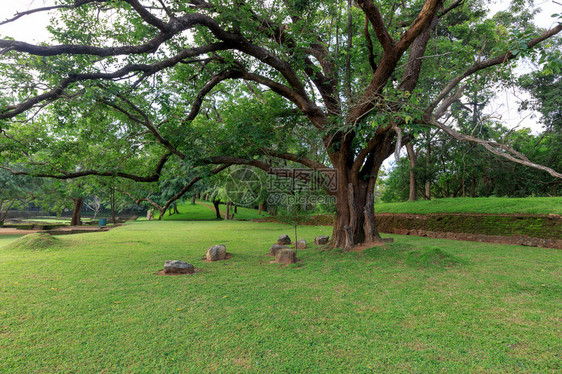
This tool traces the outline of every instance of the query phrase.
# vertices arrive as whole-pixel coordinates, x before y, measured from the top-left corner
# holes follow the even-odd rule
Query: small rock
[[[288,248],[284,248],[284,249],[279,250],[276,255],[276,262],[285,264],[289,264],[296,263],[296,256],[294,251]]]
[[[207,251],[206,255],[206,259],[209,261],[215,261],[224,260],[226,257],[226,246],[222,245],[215,245],[211,247]]]
[[[288,247],[284,245],[274,244],[273,244],[270,249],[270,253],[272,256],[276,256],[279,251],[283,249],[288,249]]]
[[[299,249],[305,249],[306,247],[306,241],[301,239],[302,240],[298,240],[296,244],[296,248]]]
[[[165,262],[164,269],[164,273],[167,274],[181,274],[194,273],[194,266],[185,262],[180,261],[176,260],[168,260]]]
[[[315,239],[315,244],[318,245],[323,245],[328,244],[330,237],[328,236],[317,236]]]
[[[279,245],[287,245],[291,244],[291,240],[289,236],[287,235],[282,235],[278,238],[277,243]]]

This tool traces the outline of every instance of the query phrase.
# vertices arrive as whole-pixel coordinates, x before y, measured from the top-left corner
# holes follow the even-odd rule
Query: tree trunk
[[[111,214],[112,222],[115,226],[116,223],[115,208],[115,189],[113,186],[111,189]]]
[[[234,205],[234,214],[238,213],[237,208],[239,207],[236,205]]]
[[[374,242],[382,240],[377,230],[375,221],[374,208],[374,183],[377,178],[372,178],[368,181],[362,181],[356,184],[351,183],[345,184],[340,183],[336,196],[336,219],[334,223],[331,246],[338,248],[343,248],[348,250],[359,244],[370,242]]]
[[[196,205],[196,196],[194,195],[191,199],[191,205]]]
[[[220,212],[220,200],[213,200],[213,204],[215,209],[216,214],[216,218],[218,219],[222,219]]]
[[[71,226],[80,226],[81,224],[81,211],[83,203],[83,198],[72,198],[74,205],[73,214],[72,212]]]
[[[174,209],[174,213],[177,214],[179,214],[180,213],[177,207],[177,203],[175,201],[173,205]]]
[[[472,198],[476,197],[476,180],[475,176],[472,176],[471,183],[471,196]]]
[[[431,182],[429,178],[429,172],[431,165],[431,143],[429,139],[429,132],[428,135],[428,139],[426,149],[426,173],[425,192],[426,198],[431,201]]]
[[[417,184],[416,181],[414,171],[417,165],[417,157],[414,151],[412,143],[407,143],[406,146],[407,151],[410,164],[409,179],[409,201],[415,201],[416,199]]]

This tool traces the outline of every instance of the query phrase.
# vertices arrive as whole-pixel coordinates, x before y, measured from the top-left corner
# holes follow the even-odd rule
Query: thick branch
[[[230,45],[221,42],[185,50],[170,58],[151,65],[143,64],[130,64],[112,73],[102,73],[70,74],[68,78],[62,80],[57,87],[29,99],[16,105],[7,107],[0,112],[0,119],[5,119],[14,117],[22,113],[31,108],[38,103],[49,100],[54,100],[60,97],[71,84],[81,81],[100,79],[107,80],[122,78],[134,72],[142,72],[145,76],[153,74],[166,68],[174,66],[184,59],[219,50],[229,49]]]
[[[62,180],[79,178],[89,176],[94,176],[117,177],[132,180],[138,182],[155,182],[160,178],[160,174],[164,166],[171,154],[169,153],[163,155],[156,167],[152,175],[146,176],[141,176],[123,172],[113,171],[106,172],[95,170],[87,170],[75,172],[61,172],[61,174],[36,173],[25,171],[17,171],[4,166],[0,166],[1,169],[4,169],[10,172],[14,175],[27,175],[40,178],[49,178]]]
[[[394,46],[395,42],[390,35],[385,25],[383,20],[382,15],[377,7],[372,0],[358,0],[357,3],[361,8],[370,22],[380,43],[386,53],[394,53]]]
[[[129,4],[130,4],[135,11],[139,14],[144,21],[156,27],[163,32],[166,33],[171,31],[171,25],[164,22],[155,16],[147,9],[137,0],[124,0]]]
[[[262,149],[263,155],[270,156],[283,159],[290,161],[296,162],[308,167],[314,170],[327,169],[327,167],[323,164],[314,160],[307,158],[307,157],[285,152],[279,152],[274,150],[268,149]]]
[[[237,71],[225,71],[215,75],[202,87],[194,101],[191,108],[190,112],[187,116],[182,122],[183,126],[187,124],[194,120],[197,116],[200,110],[203,100],[208,93],[221,82],[227,79],[234,79],[242,77],[242,73]]]
[[[553,177],[562,179],[562,174],[548,167],[534,163],[528,160],[527,157],[508,146],[491,141],[488,141],[471,136],[463,134],[435,120],[430,120],[425,123],[434,126],[442,130],[449,135],[454,138],[461,141],[467,141],[473,143],[482,145],[485,148],[492,153],[496,155],[517,163],[547,172]]]

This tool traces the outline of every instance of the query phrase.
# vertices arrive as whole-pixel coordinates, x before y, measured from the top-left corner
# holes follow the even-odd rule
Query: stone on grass
[[[289,236],[287,235],[282,235],[278,238],[277,243],[279,245],[286,245],[291,244],[291,240]]]
[[[168,260],[165,262],[164,269],[164,273],[167,274],[181,274],[194,273],[194,266],[191,264],[177,260]]]
[[[215,261],[224,260],[226,257],[226,246],[222,245],[215,245],[211,247],[207,251],[206,255],[206,259],[209,261]]]
[[[302,239],[296,242],[296,248],[299,249],[305,249],[306,247],[306,241]]]
[[[323,245],[328,244],[330,236],[317,236],[315,239],[315,244],[318,245]]]
[[[276,255],[276,259],[275,261],[279,263],[288,264],[296,263],[296,255],[295,253],[292,249],[286,248],[279,250]]]
[[[272,256],[276,256],[279,251],[283,249],[288,249],[288,247],[284,245],[274,244],[273,244],[270,249],[270,253]]]

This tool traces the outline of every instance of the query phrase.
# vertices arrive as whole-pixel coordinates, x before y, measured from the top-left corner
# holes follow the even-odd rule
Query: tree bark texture
[[[71,222],[71,226],[79,226],[82,224],[81,221],[81,211],[83,203],[83,198],[72,198],[74,205]]]

